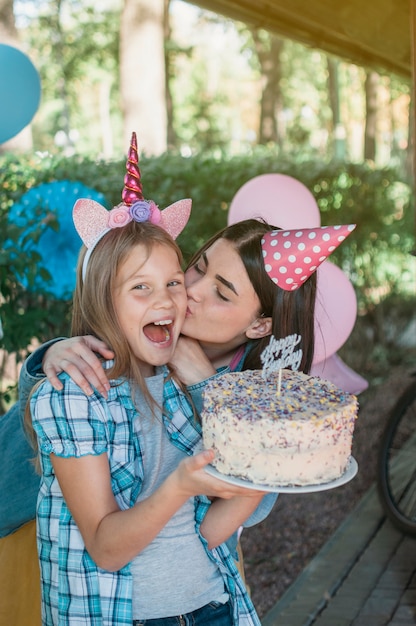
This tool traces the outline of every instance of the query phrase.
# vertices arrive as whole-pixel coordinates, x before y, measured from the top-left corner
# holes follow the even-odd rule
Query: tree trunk
[[[18,39],[17,30],[15,24],[13,8],[13,0],[0,0],[0,42],[4,44],[11,45],[17,47]]]
[[[416,123],[415,125],[416,110],[415,99],[411,98],[409,106],[408,138],[408,148],[406,153],[405,168],[406,174],[413,187],[414,192],[415,191],[416,175],[416,150],[415,146],[416,138]]]
[[[338,61],[332,57],[327,56],[328,82],[328,87],[329,101],[332,113],[333,127],[333,135],[334,157],[337,159],[344,160],[346,155],[345,128],[342,122],[340,110],[339,82],[338,77]]]
[[[177,145],[177,136],[174,127],[174,110],[173,99],[171,89],[171,81],[174,77],[174,69],[172,63],[172,55],[170,49],[170,43],[172,39],[172,33],[169,14],[170,0],[164,0],[164,52],[165,74],[166,111],[167,117],[167,144],[168,148],[175,148]]]
[[[364,143],[364,159],[367,160],[375,161],[376,153],[377,112],[377,92],[379,80],[379,75],[375,72],[369,72],[366,74],[365,87],[366,116]]]
[[[164,55],[164,0],[125,0],[121,21],[120,40],[120,71],[122,108],[124,120],[124,146],[127,151],[132,132],[137,131],[139,152],[155,155],[163,153],[167,147],[167,122]]]
[[[268,35],[268,41],[265,41],[263,37],[259,37],[258,30],[253,30],[252,34],[259,62],[264,83],[261,100],[259,136],[258,142],[261,144],[266,144],[270,142],[278,143],[279,139],[277,117],[278,110],[281,106],[281,94],[280,90],[281,68],[280,55],[283,45],[283,41],[275,35],[271,34]]]

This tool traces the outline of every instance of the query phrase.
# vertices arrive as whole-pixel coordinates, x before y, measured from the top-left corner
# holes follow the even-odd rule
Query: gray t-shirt
[[[130,563],[133,577],[133,619],[148,619],[173,616],[193,611],[213,601],[226,602],[229,596],[225,591],[222,577],[215,563],[211,561],[195,529],[194,499],[190,498],[175,514],[152,542]],[[161,412],[157,411],[156,417],[152,415],[142,395],[138,390],[135,400],[138,407],[147,407],[140,415],[140,440],[144,464],[144,482],[138,501],[142,500],[152,494],[186,455],[170,442],[163,425]],[[146,379],[151,394],[161,407],[163,400],[163,375]]]

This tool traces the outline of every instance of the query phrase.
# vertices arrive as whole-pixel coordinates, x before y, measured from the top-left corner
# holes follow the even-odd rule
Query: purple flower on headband
[[[141,200],[134,203],[130,208],[130,213],[133,220],[137,222],[145,222],[150,220],[151,214],[151,204],[147,201]]]
[[[112,229],[113,228],[117,228],[122,227],[132,221],[132,216],[131,216],[129,208],[123,205],[116,207],[109,211],[108,222],[108,227]]]

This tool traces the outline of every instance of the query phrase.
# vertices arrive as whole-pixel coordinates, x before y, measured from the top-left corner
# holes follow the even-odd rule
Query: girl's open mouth
[[[173,324],[172,320],[164,320],[159,322],[149,324],[144,327],[143,331],[146,337],[151,341],[155,343],[166,343],[170,341],[171,337],[171,332]]]

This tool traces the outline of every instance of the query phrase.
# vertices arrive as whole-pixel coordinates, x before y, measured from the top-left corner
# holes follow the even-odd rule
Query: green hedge
[[[414,249],[414,217],[411,190],[394,169],[376,169],[365,164],[302,162],[285,162],[272,151],[261,149],[250,155],[217,160],[202,155],[186,158],[167,153],[158,157],[143,157],[140,162],[145,196],[150,197],[163,208],[173,201],[186,197],[194,199],[191,221],[178,240],[186,258],[212,234],[226,225],[229,205],[237,190],[248,180],[263,173],[277,172],[290,175],[304,183],[318,201],[322,224],[357,223],[357,230],[330,258],[347,273],[356,289],[360,313],[371,312],[375,306],[392,297],[411,298],[414,293],[415,258],[410,254]],[[125,159],[115,162],[93,161],[76,157],[66,158],[33,155],[29,157],[6,155],[0,158],[0,297],[0,315],[5,333],[0,345],[7,352],[18,352],[18,358],[23,358],[31,339],[45,340],[68,332],[70,303],[55,300],[46,294],[35,294],[23,288],[15,277],[25,271],[29,285],[38,271],[43,271],[47,277],[47,269],[39,267],[39,258],[37,254],[26,255],[21,252],[21,244],[4,249],[5,240],[18,242],[19,230],[8,223],[8,209],[30,188],[42,183],[63,180],[79,181],[104,193],[109,209],[119,202],[125,169]],[[32,237],[41,234],[40,226]],[[59,228],[53,222],[50,227]]]

